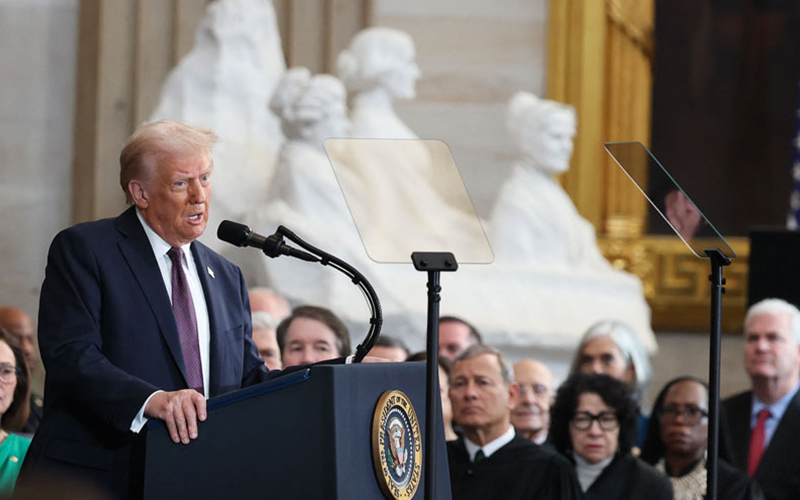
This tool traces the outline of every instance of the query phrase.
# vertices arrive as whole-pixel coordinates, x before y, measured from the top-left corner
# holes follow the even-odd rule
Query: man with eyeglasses
[[[757,480],[768,500],[800,498],[800,461],[796,458],[800,447],[800,332],[800,310],[782,299],[765,299],[751,306],[746,314],[744,324],[745,345],[744,354],[745,368],[752,382],[752,390],[732,397],[722,402],[727,416],[734,455],[733,464]]]
[[[458,357],[452,368],[449,393],[453,410],[454,421],[461,426],[464,436],[448,444],[452,497],[458,500],[484,499],[501,500],[532,499],[580,499],[580,490],[571,464],[552,450],[537,446],[515,433],[510,421],[510,414],[519,396],[519,388],[512,380],[512,369],[498,351],[491,347],[479,344],[470,347]]]
[[[553,394],[553,374],[545,364],[532,359],[526,359],[514,364],[515,381],[519,389],[519,395],[517,403],[511,413],[511,422],[518,435],[528,439],[539,445],[544,444],[547,440],[549,424],[549,412]]]

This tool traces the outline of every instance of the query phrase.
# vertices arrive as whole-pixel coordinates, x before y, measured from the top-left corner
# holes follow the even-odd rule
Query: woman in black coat
[[[558,390],[555,402],[551,409],[550,438],[554,447],[574,463],[579,482],[587,500],[672,500],[673,494],[670,482],[652,467],[632,455],[631,449],[637,434],[638,407],[632,398],[626,384],[609,376],[600,374],[577,374],[569,378]]]
[[[705,496],[707,481],[705,466],[708,435],[708,388],[704,381],[690,377],[679,377],[666,384],[656,400],[641,458],[654,466],[672,481],[676,500],[702,500]],[[755,481],[733,467],[721,456],[718,462],[718,498],[728,500],[763,500],[763,493]],[[726,455],[723,448],[719,455]]]

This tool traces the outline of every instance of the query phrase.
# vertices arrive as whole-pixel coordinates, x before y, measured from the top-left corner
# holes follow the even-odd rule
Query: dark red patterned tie
[[[748,461],[748,476],[754,476],[764,452],[764,446],[766,434],[765,431],[765,422],[772,415],[768,409],[761,409],[757,415],[757,421],[755,426],[751,433],[751,437]]]
[[[183,251],[179,248],[173,247],[167,252],[172,262],[172,305],[178,331],[189,387],[203,394],[203,380],[198,337],[196,316],[189,285],[182,267]]]

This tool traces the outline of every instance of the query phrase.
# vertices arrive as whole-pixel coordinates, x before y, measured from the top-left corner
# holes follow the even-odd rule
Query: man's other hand
[[[206,421],[206,401],[203,395],[192,389],[184,389],[179,391],[155,393],[146,406],[144,413],[146,417],[159,419],[165,422],[171,438],[176,443],[189,444],[190,439],[196,439],[198,435],[197,420]]]

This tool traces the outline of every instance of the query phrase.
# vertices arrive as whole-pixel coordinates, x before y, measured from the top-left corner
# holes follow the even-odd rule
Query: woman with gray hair
[[[614,320],[602,320],[591,326],[582,337],[571,366],[570,374],[583,373],[602,373],[613,377],[624,382],[629,386],[633,399],[639,404],[641,413],[642,403],[652,381],[652,371],[647,353],[634,330],[622,322]],[[639,448],[644,441],[648,419],[645,415],[641,414],[638,423],[638,438],[636,443]]]

